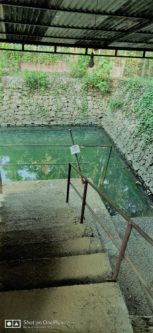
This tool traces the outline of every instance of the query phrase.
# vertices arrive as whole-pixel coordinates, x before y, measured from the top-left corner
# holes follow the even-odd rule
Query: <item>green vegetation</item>
[[[29,89],[30,88],[31,90],[44,88],[44,89],[48,87],[48,76],[47,74],[43,72],[29,71],[24,71],[24,76],[25,82]]]
[[[85,77],[85,84],[89,87],[94,88],[98,88],[101,92],[106,93],[112,92],[111,91],[111,79],[108,79],[110,78],[103,75],[103,71],[96,68],[97,69],[93,69],[93,71],[88,73]]]
[[[0,64],[0,81],[3,75],[3,67],[1,61]]]
[[[134,115],[138,122],[135,134],[141,137],[144,141],[149,143],[153,141],[153,79],[145,79],[141,77],[135,77],[135,78],[124,80],[119,81],[117,91],[112,97],[109,103],[109,106],[112,111],[122,108],[122,112],[123,112],[129,117]]]
[[[20,66],[21,58],[21,54],[20,52],[12,51],[0,51],[0,75],[1,73],[1,68],[2,70],[2,75],[13,73],[15,73],[19,70]],[[1,47],[5,47],[5,44],[3,43],[2,42]]]
[[[6,49],[6,50],[0,51],[0,77],[1,75],[1,66],[3,69],[4,74],[10,73],[14,73],[19,71],[22,63],[44,64],[49,65],[56,62],[61,61],[68,62],[69,60],[69,55],[64,55],[47,53],[43,53],[35,52],[37,53],[29,52],[22,52],[14,51],[13,48],[21,50],[21,46],[17,44],[13,45],[4,43],[0,43],[1,47]],[[29,46],[29,51],[37,50],[38,49],[34,46]],[[38,47],[41,52],[43,51],[43,47]],[[7,47],[8,49],[12,48],[12,51],[7,51]]]
[[[0,53],[0,82],[4,74],[5,62],[5,58],[3,53]]]
[[[36,63],[48,65],[56,62],[60,60],[61,61],[63,60],[64,62],[64,57],[56,54],[57,55],[46,53],[33,53],[28,52],[21,54],[21,62],[24,63]]]
[[[123,107],[123,101],[116,95],[117,96],[113,96],[113,98],[111,98],[109,102],[109,106],[112,112],[113,111],[117,111],[115,110],[119,109]]]
[[[85,118],[87,116],[88,112],[88,108],[87,99],[85,95],[82,95],[82,103],[80,109],[80,114],[84,116]]]
[[[111,63],[109,59],[101,58],[100,60],[96,58],[96,65],[91,69],[88,68],[89,57],[80,56],[77,59],[72,65],[71,72],[71,76],[77,78],[82,78],[86,87],[98,88],[101,92],[107,93],[111,91],[111,82],[110,75],[111,67]]]
[[[111,82],[112,80],[110,78],[111,64],[109,59],[101,58],[98,63],[92,70],[87,72],[85,78],[85,84],[86,82],[87,86],[99,88],[101,92],[107,93],[111,91]]]
[[[71,76],[75,78],[81,78],[85,76],[88,64],[88,57],[83,56],[79,56],[75,61],[74,60],[71,66]]]

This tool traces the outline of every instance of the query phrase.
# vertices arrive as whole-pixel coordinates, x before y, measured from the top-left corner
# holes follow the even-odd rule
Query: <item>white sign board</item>
[[[71,154],[73,155],[79,153],[80,153],[80,149],[78,145],[74,145],[70,147]]]

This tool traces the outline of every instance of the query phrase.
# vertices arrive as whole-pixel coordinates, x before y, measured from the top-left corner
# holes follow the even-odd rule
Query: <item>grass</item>
[[[70,73],[72,77],[77,78],[81,78],[85,76],[88,64],[88,57],[80,56],[78,57],[77,58],[75,62],[74,60],[71,66],[71,70]]]
[[[27,70],[23,72],[24,77],[25,81],[26,84],[28,88],[32,90],[41,89],[43,88],[44,89],[48,87],[48,75],[46,73],[42,72],[32,71],[27,71]]]

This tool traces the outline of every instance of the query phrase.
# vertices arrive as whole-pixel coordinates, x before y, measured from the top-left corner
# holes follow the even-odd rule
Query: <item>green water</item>
[[[24,128],[20,129],[10,128],[10,129],[0,129],[0,163],[4,165],[0,167],[2,176],[3,183],[8,181],[25,180],[40,180],[60,178],[67,178],[67,164],[70,162],[76,163],[75,157],[71,155],[70,150],[72,143],[68,128]],[[136,183],[136,178],[114,147],[113,148],[107,172],[103,186],[103,191],[118,204],[118,205],[132,216],[149,215],[153,214],[152,204],[141,185]],[[94,183],[102,190],[101,182],[104,176],[104,172],[108,157],[110,148],[102,148],[97,146],[106,145],[112,145],[112,142],[105,132],[101,129],[85,127],[80,128],[74,127],[72,131],[75,143],[80,145],[80,149],[79,160],[81,164],[81,169],[84,174],[91,178]],[[8,144],[20,144],[24,146],[1,147]],[[84,145],[89,145],[97,147],[81,147]],[[74,172],[72,177],[79,177]],[[24,165],[10,165],[15,163]],[[40,163],[46,164],[44,165],[36,165]],[[34,144],[38,146],[29,146]],[[52,146],[44,146],[46,145],[54,145]]]

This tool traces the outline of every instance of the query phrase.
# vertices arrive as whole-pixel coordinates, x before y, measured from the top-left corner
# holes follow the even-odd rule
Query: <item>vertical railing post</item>
[[[76,152],[74,155],[75,156],[78,167],[78,170],[81,174],[81,169],[79,160],[78,155]],[[71,138],[73,146],[74,144],[75,146],[75,144],[74,140],[73,135],[71,128],[69,131]],[[84,183],[82,176],[80,176],[82,183]]]
[[[2,193],[2,180],[1,171],[0,174],[0,193]]]
[[[110,146],[110,148],[106,164],[102,172],[101,179],[100,177],[98,186],[102,186],[104,183],[104,181],[106,177],[108,167],[112,151],[112,146]]]
[[[86,202],[87,189],[88,185],[88,181],[86,180],[85,179],[84,186],[83,196],[82,203],[81,214],[80,223],[82,224],[84,219],[84,215]]]
[[[116,265],[112,276],[112,281],[116,281],[120,270],[121,263],[124,257],[128,242],[132,229],[132,224],[130,223],[128,223],[124,236],[120,249],[119,255],[117,259]]]
[[[67,184],[67,188],[66,203],[70,202],[69,201],[69,193],[70,187],[71,173],[71,165],[69,162],[68,167],[68,173]]]
[[[112,147],[111,145],[110,149],[107,161],[105,168],[104,174],[103,177],[102,186],[106,177],[108,167],[111,155],[112,151]]]

